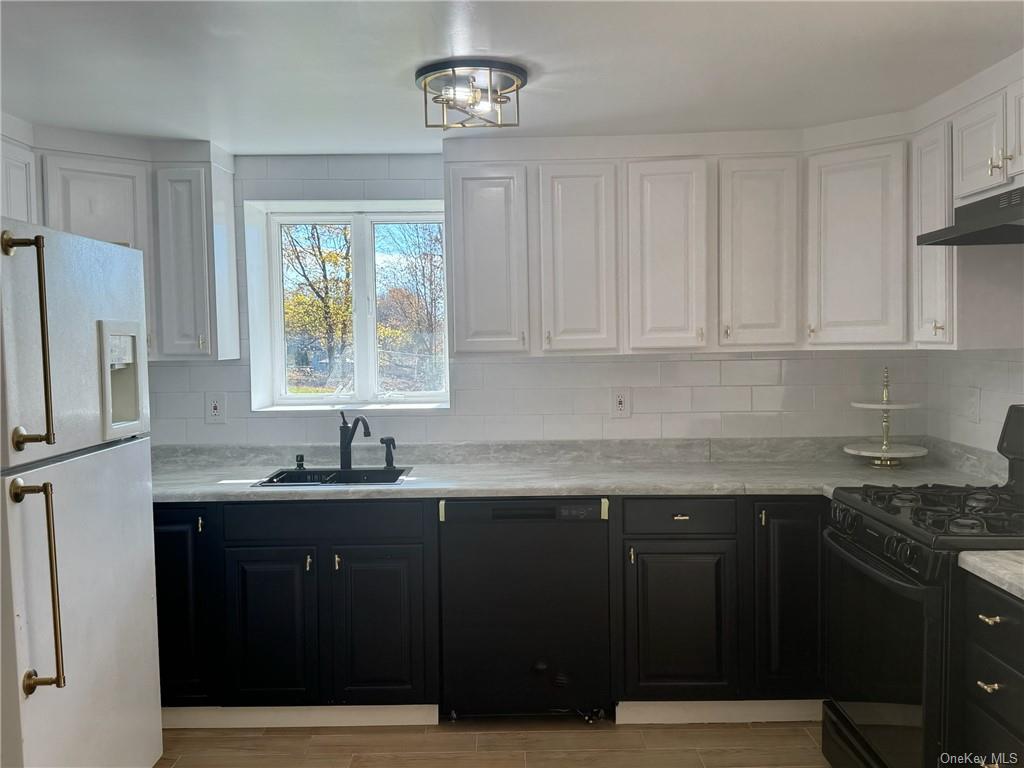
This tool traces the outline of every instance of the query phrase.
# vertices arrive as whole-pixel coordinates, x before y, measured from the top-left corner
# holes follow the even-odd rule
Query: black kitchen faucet
[[[363,437],[370,437],[371,433],[369,425],[365,417],[361,416],[355,417],[350,425],[346,419],[344,411],[340,412],[342,422],[339,428],[340,432],[340,469],[352,469],[352,443],[356,434],[359,424],[362,423],[363,427]]]

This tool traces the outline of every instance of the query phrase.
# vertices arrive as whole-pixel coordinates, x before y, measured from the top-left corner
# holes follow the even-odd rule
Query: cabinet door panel
[[[36,164],[34,152],[4,139],[2,143],[2,174],[0,192],[0,215],[32,223],[37,222],[36,189]]]
[[[756,574],[756,676],[759,694],[771,697],[814,697],[822,693],[821,646],[821,554],[820,550],[822,515],[821,505],[777,502],[755,503],[757,521],[755,540]]]
[[[736,632],[737,610],[735,541],[632,541],[626,540],[626,695],[633,699],[696,698],[728,698],[735,693],[737,638]]]
[[[208,613],[210,606],[209,596],[217,591],[214,585],[218,574],[213,570],[216,545],[207,544],[218,529],[216,517],[204,507],[162,507],[157,505],[154,515],[156,588],[157,598],[161,698],[164,706],[185,705],[195,706],[211,703],[215,692],[214,659],[219,657],[213,623]]]
[[[796,343],[797,239],[797,158],[745,158],[721,160],[720,214],[721,220],[720,267],[720,342],[724,344]]]
[[[706,310],[706,163],[702,160],[631,162],[628,167],[629,319],[631,348],[638,349],[703,346],[705,342]]]
[[[952,339],[953,275],[954,255],[952,247],[918,246],[916,240],[917,235],[952,225],[951,154],[951,129],[949,123],[942,122],[919,134],[912,140],[911,173],[911,232],[910,245],[912,257],[913,301],[913,339],[921,343],[949,343]]]
[[[424,693],[422,547],[416,546],[357,546],[332,549],[332,566],[331,598],[332,602],[335,696],[335,703],[354,704],[414,703],[422,701]]]
[[[448,228],[449,250],[451,254],[454,295],[452,305],[456,350],[463,352],[525,351],[528,347],[527,340],[528,297],[525,168],[521,166],[485,166],[455,167],[450,170],[449,190],[451,223]]]
[[[267,547],[263,548],[230,548],[225,551],[226,574],[225,584],[227,649],[225,662],[227,674],[225,696],[229,704],[313,704],[317,697],[317,603],[314,549],[309,547]]]
[[[887,144],[820,154],[809,158],[807,287],[808,293],[808,335],[810,343],[862,343],[902,341],[905,333],[906,209],[905,197],[906,151],[903,141]]]
[[[1020,80],[1007,90],[1008,107],[1010,111],[1008,118],[1008,125],[1010,132],[1008,140],[1009,152],[1013,157],[1007,163],[1007,173],[1012,177],[1024,172],[1024,129],[1024,80]]]
[[[616,177],[614,164],[556,164],[540,166],[541,268],[544,350],[615,350],[618,342],[617,297]]]
[[[1002,184],[1006,181],[1006,167],[989,171],[989,159],[998,164],[998,155],[1006,150],[1006,95],[1004,91],[1000,91],[957,113],[953,118],[953,189],[956,197],[963,197]]]
[[[206,176],[203,168],[164,168],[157,171],[158,232],[160,261],[160,325],[158,330],[161,353],[165,355],[189,355],[210,354],[210,314],[206,211],[207,207]]]

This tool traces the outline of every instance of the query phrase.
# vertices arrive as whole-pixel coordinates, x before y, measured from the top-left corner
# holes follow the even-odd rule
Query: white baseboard
[[[615,720],[617,724],[679,724],[702,723],[765,722],[794,721],[821,721],[822,700],[741,700],[737,701],[633,701],[619,702],[616,707]]]
[[[279,727],[368,726],[433,725],[438,723],[438,705],[383,705],[379,706],[297,706],[275,707],[175,707],[162,709],[163,725],[164,729],[191,728],[246,728]]]

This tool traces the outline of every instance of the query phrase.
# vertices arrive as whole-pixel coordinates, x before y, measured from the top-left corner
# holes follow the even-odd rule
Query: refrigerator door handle
[[[28,432],[23,426],[16,426],[12,432],[11,439],[15,451],[23,451],[26,443],[44,443],[48,445],[55,445],[51,383],[51,374],[45,277],[44,238],[41,234],[31,238],[15,238],[11,231],[5,229],[0,235],[0,249],[5,255],[12,256],[18,246],[34,247],[36,254],[36,262],[39,308],[40,341],[42,364],[43,392],[45,419],[45,432],[41,434]]]
[[[56,545],[54,524],[53,485],[49,482],[45,482],[40,485],[26,485],[21,478],[16,478],[11,481],[9,493],[13,503],[21,503],[28,494],[40,494],[44,495],[48,547],[49,573],[55,659],[55,673],[53,677],[40,677],[35,669],[27,670],[22,679],[22,689],[26,696],[33,694],[37,687],[54,685],[57,689],[65,687],[65,681],[58,579]]]

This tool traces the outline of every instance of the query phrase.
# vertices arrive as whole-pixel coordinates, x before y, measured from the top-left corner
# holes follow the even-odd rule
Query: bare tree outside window
[[[445,335],[446,331],[446,291],[442,225],[437,222],[374,223],[377,338],[377,385],[380,392],[438,392],[446,389]]]
[[[348,393],[354,390],[354,368],[352,308],[352,257],[349,225],[317,224],[281,225],[281,243],[285,340],[287,360],[287,394],[317,394]]]

